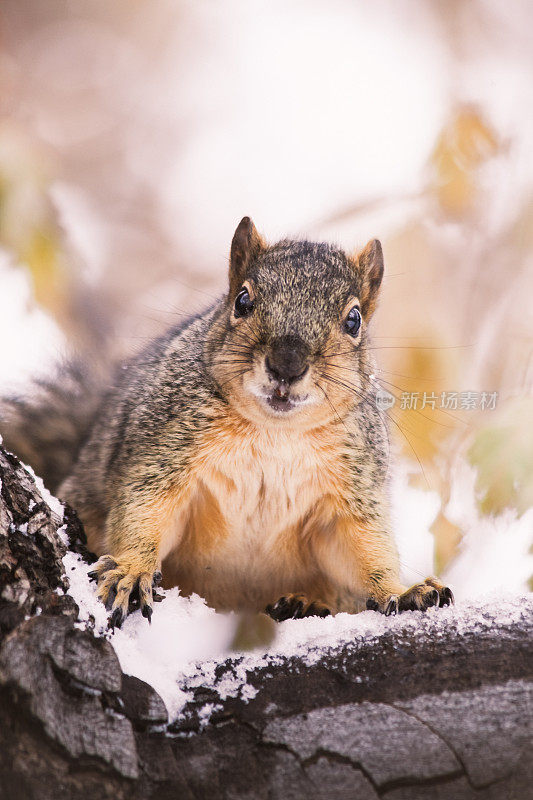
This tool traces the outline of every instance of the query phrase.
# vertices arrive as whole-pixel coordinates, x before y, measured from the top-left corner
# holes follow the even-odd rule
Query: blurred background
[[[461,597],[491,590],[533,588],[533,377],[531,300],[533,287],[533,5],[527,0],[373,0],[287,0],[283,2],[148,0],[3,0],[0,12],[0,388],[13,390],[50,367],[71,345],[82,351],[94,337],[111,337],[117,353],[132,353],[161,328],[210,303],[225,288],[228,248],[237,222],[247,213],[269,241],[289,235],[334,241],[353,252],[375,236],[382,240],[387,265],[380,306],[373,323],[377,376],[393,405],[388,409],[397,470],[393,493],[395,522],[407,581],[434,570],[446,576]]]

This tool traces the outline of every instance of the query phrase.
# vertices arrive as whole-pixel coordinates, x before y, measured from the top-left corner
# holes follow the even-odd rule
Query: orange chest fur
[[[219,422],[200,445],[191,470],[191,490],[188,520],[189,533],[207,549],[236,545],[257,540],[264,544],[269,540],[273,546],[279,539],[303,534],[306,523],[326,498],[330,506],[346,496],[347,477],[342,455],[342,442],[340,433],[334,429],[306,432],[279,430],[265,432],[243,422],[227,419]]]

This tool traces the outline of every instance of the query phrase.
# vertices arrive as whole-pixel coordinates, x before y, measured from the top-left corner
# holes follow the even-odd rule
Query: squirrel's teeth
[[[280,399],[285,400],[289,397],[290,387],[286,383],[282,381],[275,387],[274,392],[275,396]]]

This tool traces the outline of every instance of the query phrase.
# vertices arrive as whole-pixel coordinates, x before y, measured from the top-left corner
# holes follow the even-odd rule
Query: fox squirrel
[[[276,620],[371,608],[386,614],[453,603],[451,590],[433,577],[407,589],[400,581],[398,557],[388,514],[388,451],[385,418],[376,406],[367,326],[375,308],[384,269],[381,244],[375,239],[353,258],[331,245],[285,240],[269,247],[246,216],[236,229],[231,246],[228,293],[208,310],[169,331],[116,371],[112,388],[92,388],[93,414],[76,412],[75,403],[87,402],[81,369],[69,378],[75,386],[43,385],[48,402],[11,401],[10,420],[6,419],[5,441],[56,487],[59,495],[76,509],[84,525],[90,547],[99,557],[93,572],[99,598],[109,607],[112,625],[121,625],[135,597],[145,617],[152,617],[153,585],[179,586],[184,594],[198,593],[217,609],[265,610]]]

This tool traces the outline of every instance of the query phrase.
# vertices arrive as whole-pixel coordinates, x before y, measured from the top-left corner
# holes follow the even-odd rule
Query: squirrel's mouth
[[[295,408],[299,403],[292,400],[289,396],[285,397],[281,397],[276,395],[277,394],[273,394],[266,397],[267,404],[271,407],[274,411],[284,413],[289,411]]]
[[[245,388],[255,399],[259,406],[264,410],[268,411],[270,415],[278,417],[288,415],[292,412],[296,413],[301,409],[315,401],[312,395],[308,392],[296,393],[292,387],[285,381],[270,381],[267,385],[262,380],[250,382]]]
[[[305,404],[308,400],[308,395],[303,396],[291,394],[289,386],[282,382],[278,382],[271,391],[262,396],[271,410],[281,414],[289,412]]]

